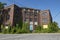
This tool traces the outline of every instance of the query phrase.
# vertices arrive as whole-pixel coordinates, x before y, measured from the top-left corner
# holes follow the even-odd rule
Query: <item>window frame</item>
[[[42,15],[43,16],[47,16],[47,12],[43,12]]]

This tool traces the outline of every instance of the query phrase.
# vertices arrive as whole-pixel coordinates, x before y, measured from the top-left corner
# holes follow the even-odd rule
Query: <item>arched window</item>
[[[43,12],[42,15],[43,16],[47,16],[47,12]]]

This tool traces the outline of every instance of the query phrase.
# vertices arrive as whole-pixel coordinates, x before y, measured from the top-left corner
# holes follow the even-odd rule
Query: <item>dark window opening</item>
[[[10,19],[10,15],[6,15],[6,20]]]
[[[33,21],[33,19],[31,18],[28,20]]]
[[[29,15],[29,12],[27,11],[24,12],[25,15]]]
[[[37,12],[34,12],[34,16],[37,16]]]
[[[24,20],[25,22],[28,21],[28,18],[25,18]]]
[[[0,16],[2,13],[2,11],[0,11]]]
[[[33,12],[30,12],[30,16],[34,15],[33,14]]]
[[[34,18],[34,22],[37,22],[37,18]]]

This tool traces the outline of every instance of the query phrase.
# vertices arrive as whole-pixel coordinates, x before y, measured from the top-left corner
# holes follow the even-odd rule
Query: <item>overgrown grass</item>
[[[7,34],[16,34],[29,33],[60,33],[60,30],[55,22],[53,23],[51,23],[47,26],[49,27],[45,29],[41,26],[40,25],[35,28],[36,29],[31,32],[29,29],[29,25],[24,23],[22,27],[21,29],[20,26],[17,25],[13,27],[10,26],[9,25],[7,30],[2,24],[1,28],[1,32],[0,33]]]

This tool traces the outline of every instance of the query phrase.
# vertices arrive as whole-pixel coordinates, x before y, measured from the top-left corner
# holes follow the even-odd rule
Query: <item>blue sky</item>
[[[53,20],[54,21],[56,21],[59,25],[60,27],[60,17],[59,19],[60,15],[60,0],[0,0],[0,2],[7,3],[7,7],[8,6],[15,3],[16,4],[19,6],[27,7],[32,8],[43,10],[50,9]],[[56,15],[57,15],[57,16],[56,17]]]

